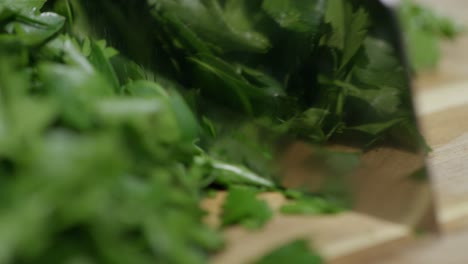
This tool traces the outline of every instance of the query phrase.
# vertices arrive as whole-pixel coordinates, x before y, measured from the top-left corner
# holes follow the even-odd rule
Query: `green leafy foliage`
[[[343,208],[325,199],[318,197],[314,197],[312,198],[301,198],[291,203],[286,204],[282,206],[280,210],[284,214],[292,215],[301,214],[305,215],[312,214],[332,214],[340,212],[344,209]]]
[[[276,185],[273,182],[258,175],[244,166],[231,163],[227,163],[205,155],[200,155],[195,158],[195,163],[200,171],[202,171],[207,175],[209,175],[208,179],[212,182],[223,186],[227,186],[241,184],[265,188],[272,188]]]
[[[337,68],[341,69],[346,65],[356,53],[361,46],[363,41],[366,37],[369,26],[369,19],[368,14],[364,9],[360,8],[354,11],[351,3],[346,1],[336,0],[330,0],[327,5],[327,9],[325,15],[325,21],[331,25],[332,29],[329,35],[326,36],[323,41],[328,46],[338,49],[341,53],[341,58]]]
[[[282,27],[289,30],[299,32],[305,32],[313,35],[317,34],[323,14],[323,10],[326,2],[321,0],[313,1],[297,1],[275,0],[267,0],[263,2],[263,9]]]
[[[102,42],[81,42],[70,35],[57,35],[58,31],[54,29],[54,33],[50,31],[7,31],[1,36],[10,36],[0,40],[0,52],[3,59],[0,65],[2,103],[0,108],[2,129],[0,140],[1,170],[0,177],[2,198],[0,222],[0,263],[65,263],[79,261],[94,263],[152,263],[156,260],[166,263],[203,263],[207,252],[220,246],[220,237],[201,223],[202,212],[197,205],[200,198],[199,177],[192,168],[193,156],[196,151],[192,143],[198,131],[197,122],[185,102],[176,91],[166,90],[156,83],[144,79],[120,85],[110,59],[116,54]],[[40,47],[30,48],[31,42],[25,40],[32,36]],[[8,19],[23,20],[22,14],[18,13]],[[38,17],[57,17],[43,12]]]
[[[204,195],[218,189],[229,189],[222,216],[223,227],[237,224],[260,229],[273,215],[265,201],[256,198],[262,190],[284,190],[278,184],[277,149],[281,143],[290,140],[303,140],[315,145],[317,151],[310,163],[327,175],[327,180],[319,194],[309,194],[301,198],[298,192],[287,191],[296,200],[281,209],[285,214],[334,213],[347,205],[347,177],[359,163],[359,153],[346,153],[323,150],[323,145],[334,141],[368,147],[382,139],[418,150],[423,143],[413,121],[407,76],[392,44],[376,33],[372,16],[373,6],[364,1],[206,0],[180,1],[169,0],[100,1],[74,0],[2,0],[0,4],[0,174],[0,263],[142,263],[206,263],[210,253],[222,247],[221,235],[205,225],[199,204]],[[305,242],[297,241],[274,252],[259,263],[320,263],[321,259],[307,249]],[[451,37],[455,31],[449,25],[427,24],[424,29]]]
[[[222,220],[222,224],[225,226],[236,224],[240,224],[248,228],[254,229],[262,226],[271,218],[273,213],[265,201],[257,199],[256,194],[257,196],[258,191],[254,189],[245,187],[232,186],[229,190],[227,197],[223,205]]]
[[[285,245],[280,247],[272,252],[268,254],[258,261],[254,262],[256,264],[279,264],[283,263],[312,264],[319,264],[324,263],[324,260],[316,253],[309,248],[307,241],[303,240],[297,240]]]
[[[0,3],[2,8],[8,8],[17,11],[30,12],[33,10],[38,10],[43,6],[46,1],[47,0],[2,0]]]
[[[254,30],[256,8],[256,4],[245,0],[238,1],[230,0],[223,3],[216,1],[200,1],[200,0],[181,2],[177,3],[169,0],[148,0],[149,4],[154,6],[158,16],[161,15],[164,19],[175,20],[179,21],[179,26],[186,26],[185,30],[185,36],[196,34],[209,43],[220,48],[232,51],[262,52],[269,48],[269,43],[268,39],[258,32]]]

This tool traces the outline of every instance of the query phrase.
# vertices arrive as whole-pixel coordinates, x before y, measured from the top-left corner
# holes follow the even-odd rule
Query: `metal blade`
[[[330,160],[337,157],[328,157],[318,148],[303,142],[292,142],[283,150],[282,159],[283,182],[287,187],[300,188],[306,186],[310,190],[320,192],[332,189],[337,195],[347,196],[351,205],[354,210],[365,213],[394,222],[403,224],[419,230],[433,231],[437,229],[434,201],[430,178],[426,169],[424,145],[418,143],[413,149],[391,141],[386,141],[378,144],[369,149],[356,148],[353,144],[332,141],[324,149],[335,150],[351,153],[362,152],[359,161],[359,165],[351,172],[335,172],[337,164]],[[385,40],[392,45],[404,70],[409,103],[402,111],[411,112],[413,127],[418,127],[417,120],[411,98],[411,85],[410,72],[404,47],[403,36],[400,30],[396,10],[395,1],[368,1],[376,27],[372,33]],[[406,134],[395,135],[404,138]]]

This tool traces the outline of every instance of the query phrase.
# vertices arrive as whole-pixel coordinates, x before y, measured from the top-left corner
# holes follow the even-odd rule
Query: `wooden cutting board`
[[[224,251],[214,257],[211,262],[215,264],[231,264],[250,263],[275,248],[298,238],[307,239],[325,258],[329,263],[342,264],[381,263],[390,264],[446,263],[457,264],[468,263],[468,250],[464,250],[468,244],[468,233],[455,236],[449,235],[442,238],[429,238],[415,243],[414,233],[406,227],[354,212],[348,212],[331,216],[288,216],[276,214],[274,218],[264,229],[254,232],[238,227],[229,228],[224,233],[227,245]],[[428,159],[428,164],[434,184],[433,188],[436,194],[438,218],[444,231],[458,230],[468,225],[468,34],[454,42],[442,44],[443,58],[438,68],[433,71],[422,74],[416,79],[415,100],[423,133],[433,150]],[[433,7],[441,12],[451,16],[468,25],[468,16],[464,15],[468,7],[468,0],[418,0]],[[221,194],[212,199],[204,201],[203,205],[210,213],[207,220],[213,226],[217,226],[221,205],[226,194]],[[274,209],[278,209],[286,200],[279,194],[264,194],[261,198],[266,200]],[[451,258],[437,258],[437,253],[445,252],[451,248]]]
[[[346,212],[338,215],[324,216],[288,216],[276,213],[274,217],[265,227],[257,231],[250,231],[240,227],[227,228],[224,232],[227,248],[212,259],[211,264],[231,264],[250,263],[274,249],[296,239],[307,239],[313,248],[317,249],[324,258],[335,263],[346,263],[342,261],[369,249],[377,249],[383,245],[409,240],[412,232],[406,227],[354,212]],[[215,198],[204,201],[203,207],[211,213],[207,220],[210,225],[214,226],[218,225],[220,209],[225,197],[225,193],[220,193]],[[278,210],[280,206],[286,202],[282,195],[275,193],[265,193],[260,198],[266,200],[274,210]]]

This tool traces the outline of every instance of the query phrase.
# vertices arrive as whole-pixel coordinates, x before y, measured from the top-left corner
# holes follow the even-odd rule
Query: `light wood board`
[[[232,227],[224,231],[227,248],[212,259],[212,264],[229,264],[250,263],[275,248],[297,239],[305,239],[310,241],[312,247],[318,250],[322,256],[330,262],[340,262],[344,258],[363,251],[376,248],[380,245],[400,241],[410,240],[411,231],[406,227],[354,212],[345,212],[337,215],[321,216],[289,216],[277,213],[271,221],[262,229],[255,231],[247,230],[242,227]],[[209,212],[206,222],[214,227],[219,226],[219,216],[226,193],[219,193],[213,198],[205,200],[202,206]],[[260,198],[266,200],[276,212],[286,201],[282,194],[272,193],[262,194]]]

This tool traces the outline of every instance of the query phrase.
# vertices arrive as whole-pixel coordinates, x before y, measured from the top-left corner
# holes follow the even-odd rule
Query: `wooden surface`
[[[374,263],[383,264],[464,264],[468,263],[468,255],[467,251],[468,239],[468,231],[450,234],[447,234],[441,237],[436,237],[428,239],[416,244],[407,247],[403,250],[396,251],[391,254],[380,256],[380,258],[375,260]],[[369,262],[367,263],[371,264],[373,263]]]
[[[395,224],[365,215],[353,212],[345,212],[337,215],[323,216],[289,216],[281,214],[275,214],[274,218],[263,228],[257,231],[252,231],[239,227],[228,228],[224,233],[227,245],[226,249],[212,259],[212,264],[229,264],[250,263],[275,248],[296,239],[306,239],[310,241],[312,246],[320,252],[322,256],[331,263],[342,263],[343,259],[365,250],[376,248],[383,244],[406,241],[411,238],[411,230],[404,226]],[[202,206],[210,212],[206,221],[213,227],[219,226],[219,215],[221,211],[221,207],[225,197],[225,193],[219,193],[216,197],[204,201]],[[286,201],[282,194],[272,193],[261,194],[261,199],[267,200],[274,210],[278,210]]]
[[[215,264],[238,264],[251,262],[269,251],[294,239],[305,238],[331,263],[342,264],[461,264],[468,263],[468,231],[459,231],[468,227],[468,34],[453,42],[443,43],[443,58],[438,68],[420,75],[416,81],[415,99],[421,126],[424,134],[433,151],[427,161],[431,172],[437,204],[438,220],[442,225],[443,233],[439,236],[415,239],[413,232],[406,227],[354,212],[348,212],[332,216],[288,216],[276,214],[273,220],[263,229],[255,232],[247,231],[240,227],[229,228],[224,233],[227,243],[226,249],[211,260]],[[441,12],[449,15],[468,25],[468,18],[465,14],[468,9],[468,0],[418,0],[437,8]],[[210,213],[206,221],[213,226],[219,225],[218,217],[225,194],[220,194],[216,197],[205,201],[203,205]],[[278,194],[264,194],[261,198],[267,200],[276,211],[286,200]]]

